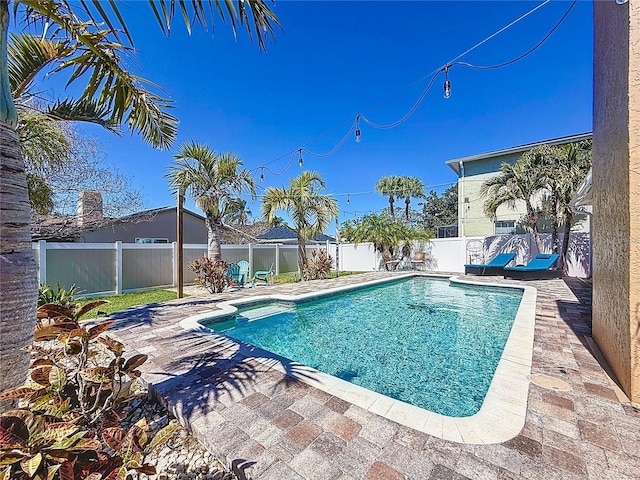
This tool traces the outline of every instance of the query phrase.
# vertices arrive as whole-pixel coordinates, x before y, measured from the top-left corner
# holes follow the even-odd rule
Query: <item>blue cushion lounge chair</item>
[[[240,260],[237,264],[239,268],[239,278],[238,283],[243,286],[247,283],[248,279],[249,271],[249,262],[245,260]]]
[[[486,264],[465,264],[465,274],[486,275],[502,275],[504,267],[510,263],[515,257],[515,253],[501,253]]]
[[[267,286],[269,283],[269,278],[273,271],[274,265],[275,262],[273,262],[268,270],[256,271],[252,279],[252,287],[256,285],[255,284],[256,280],[263,281]]]
[[[526,266],[504,267],[504,277],[523,280],[530,280],[543,279],[558,278],[562,276],[562,270],[551,270],[560,256],[557,254],[537,254]]]

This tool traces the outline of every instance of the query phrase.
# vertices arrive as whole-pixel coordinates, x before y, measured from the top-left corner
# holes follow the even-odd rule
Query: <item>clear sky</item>
[[[377,124],[391,124],[404,117],[427,87],[431,73],[542,2],[509,1],[313,2],[284,0],[272,7],[283,27],[266,55],[251,44],[243,30],[235,42],[229,28],[218,22],[214,33],[196,27],[189,37],[178,16],[169,39],[163,36],[145,1],[125,1],[122,10],[138,50],[137,73],[161,86],[176,104],[173,114],[181,120],[177,145],[189,139],[208,144],[217,151],[234,151],[259,178],[259,167],[267,165],[259,191],[269,186],[284,186],[291,177],[300,173],[297,158],[287,167],[295,151],[302,146],[319,155],[331,151],[347,133],[358,113]],[[340,220],[383,208],[388,202],[373,189],[381,175],[414,175],[439,192],[457,179],[444,162],[450,159],[592,130],[592,4],[580,0],[564,22],[543,45],[525,58],[507,67],[491,70],[474,70],[460,65],[450,68],[451,98],[444,100],[442,73],[411,116],[394,129],[375,129],[361,121],[362,142],[356,143],[351,136],[336,153],[323,159],[304,152],[304,168],[319,170],[327,184],[327,193],[335,194],[341,205]],[[134,186],[141,189],[148,208],[176,204],[163,177],[175,151],[156,151],[134,136],[115,137],[92,127],[84,130],[101,138],[107,162],[129,176]],[[569,1],[553,1],[460,59],[476,65],[496,65],[519,56],[540,42],[570,6]],[[253,215],[259,215],[259,201],[249,205]],[[190,201],[186,208],[198,210]]]

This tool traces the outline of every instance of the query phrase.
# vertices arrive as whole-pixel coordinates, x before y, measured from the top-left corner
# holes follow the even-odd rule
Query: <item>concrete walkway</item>
[[[136,351],[150,356],[142,374],[172,411],[208,449],[243,477],[264,480],[325,479],[329,480],[462,479],[560,478],[621,479],[640,478],[640,409],[620,399],[599,358],[590,335],[591,286],[577,279],[527,282],[538,289],[532,372],[525,427],[518,436],[501,444],[473,445],[451,442],[413,430],[296,380],[297,371],[286,375],[260,362],[241,349],[221,348],[212,337],[183,330],[177,323],[186,317],[214,309],[217,302],[259,294],[301,294],[391,276],[390,272],[376,272],[330,280],[241,289],[220,295],[189,298],[128,311],[114,316],[113,335],[125,343],[129,356]],[[505,281],[486,277],[487,282]]]

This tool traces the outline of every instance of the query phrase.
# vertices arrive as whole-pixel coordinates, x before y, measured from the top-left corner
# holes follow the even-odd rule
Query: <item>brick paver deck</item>
[[[590,285],[576,279],[527,282],[538,289],[532,374],[543,374],[568,383],[570,390],[561,391],[530,384],[525,428],[514,438],[501,444],[467,445],[436,438],[378,416],[241,355],[236,351],[216,351],[212,338],[183,330],[177,323],[185,317],[213,309],[216,302],[256,294],[297,294],[389,276],[394,273],[377,272],[331,280],[245,289],[214,296],[190,298],[132,310],[115,316],[117,321],[111,332],[126,344],[129,355],[135,350],[150,355],[142,377],[153,385],[159,397],[206,448],[233,467],[240,477],[268,480],[325,479],[329,480],[456,479],[513,479],[517,478],[554,479],[640,479],[640,408],[619,400],[590,337]],[[505,281],[494,278],[484,278],[488,282]]]

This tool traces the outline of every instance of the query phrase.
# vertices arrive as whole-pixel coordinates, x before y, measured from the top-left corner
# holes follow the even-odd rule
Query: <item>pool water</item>
[[[418,277],[297,304],[273,304],[239,311],[236,319],[208,326],[231,337],[251,344],[379,393],[443,415],[461,417],[473,415],[480,409],[502,353],[522,297],[521,290],[457,285],[445,281]]]

